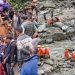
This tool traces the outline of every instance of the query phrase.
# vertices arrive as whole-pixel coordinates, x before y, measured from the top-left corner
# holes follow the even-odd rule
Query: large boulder
[[[38,43],[41,44],[45,44],[46,42],[46,40],[44,39],[40,39],[42,40]]]
[[[52,35],[53,42],[54,41],[59,41],[67,39],[66,38],[66,36],[62,33],[56,33]]]
[[[51,36],[52,35],[56,33],[60,33],[58,32],[63,33],[63,31],[58,27],[48,27],[47,33],[48,32],[50,32]]]
[[[59,27],[61,30],[62,28],[64,25],[65,24],[61,22],[57,22],[53,25],[56,27]]]
[[[46,24],[44,22],[44,24],[39,26],[37,30],[39,32],[43,32],[44,30],[45,28],[46,30]]]

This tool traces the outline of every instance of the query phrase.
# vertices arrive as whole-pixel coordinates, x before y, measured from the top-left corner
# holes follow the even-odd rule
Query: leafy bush
[[[30,0],[8,0],[10,4],[14,7],[15,11],[16,10],[22,9],[20,8],[23,7],[24,3],[28,1],[32,1]]]

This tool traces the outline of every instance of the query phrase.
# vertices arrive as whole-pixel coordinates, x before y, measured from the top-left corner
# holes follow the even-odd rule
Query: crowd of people
[[[26,7],[21,11],[17,11],[13,9],[13,7],[9,4],[7,0],[0,0],[0,75],[17,75],[15,74],[14,73],[13,67],[14,68],[17,63],[20,70],[19,73],[20,71],[20,75],[37,75],[37,71],[38,67],[37,62],[38,64],[37,48],[37,46],[39,43],[38,35],[37,26],[38,28],[37,24],[38,18],[37,20],[38,16],[37,18],[38,13],[37,4],[37,0],[33,0],[31,4]]]

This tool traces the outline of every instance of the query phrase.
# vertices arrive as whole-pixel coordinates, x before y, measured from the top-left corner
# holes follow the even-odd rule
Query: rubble
[[[46,40],[46,44],[49,44],[54,43],[53,39],[51,38],[47,38]]]
[[[59,43],[56,43],[52,45],[51,43],[50,47],[52,51],[51,52],[50,55],[51,55],[50,59],[46,59],[43,61],[43,64],[39,68],[38,72],[41,74],[38,74],[38,75],[66,75],[69,74],[69,75],[72,75],[75,74],[75,72],[74,72],[74,65],[75,63],[73,62],[72,64],[70,61],[65,61],[65,59],[62,57],[64,52],[64,49],[66,49],[64,48],[65,44],[68,44],[68,42],[66,43],[66,42],[62,42],[63,43],[59,42]],[[70,45],[68,45],[68,47],[72,45],[73,42],[72,41]],[[60,48],[58,47],[58,44],[60,44],[60,47],[62,47],[62,48]],[[64,44],[63,47],[62,44]],[[53,55],[55,56],[53,57]],[[39,71],[41,71],[40,73]],[[55,46],[53,47],[53,46]],[[54,48],[54,47],[56,47]],[[56,46],[57,45],[57,46]],[[58,58],[59,58],[59,59]],[[42,71],[41,71],[42,70]],[[42,73],[41,73],[42,72]]]
[[[62,2],[58,0],[57,1],[59,2],[56,2],[56,0],[54,0],[53,6],[54,4],[55,8],[45,7],[45,10],[42,10],[42,12],[44,13],[40,14],[40,18],[38,18],[43,21],[40,22],[43,22],[41,23],[47,22],[43,19],[44,20],[41,19],[45,17],[43,17],[43,15],[45,12],[46,14],[47,19],[49,17],[53,19],[55,17],[59,17],[60,22],[59,20],[59,22],[55,22],[53,25],[49,26],[46,23],[46,28],[42,29],[44,30],[42,33],[42,30],[39,34],[39,36],[41,39],[42,44],[48,44],[50,48],[51,52],[50,50],[50,59],[46,59],[42,66],[39,68],[38,72],[41,71],[40,74],[37,75],[75,75],[75,70],[74,72],[75,66],[74,67],[75,63],[74,61],[74,63],[70,61],[65,61],[64,56],[64,52],[65,48],[70,48],[70,47],[75,49],[75,1],[73,0],[65,0],[67,1],[63,0]],[[52,15],[51,12],[52,14],[51,10],[53,9],[53,16],[50,15]],[[45,11],[46,10],[49,12],[47,14]],[[49,0],[51,1],[53,0]],[[47,7],[47,4],[46,5]],[[42,17],[41,16],[42,14]]]
[[[66,38],[64,34],[60,33],[56,33],[52,35],[52,37],[54,41],[59,41],[67,39]]]
[[[61,8],[57,8],[57,9],[55,9],[54,13],[52,14],[59,13],[61,11],[64,14],[58,15],[60,17],[60,22],[57,22],[53,24],[52,26],[47,26],[47,24],[46,24],[46,27],[44,26],[44,28],[43,27],[39,29],[41,30],[39,35],[41,34],[41,39],[45,39],[46,43],[48,44],[49,43],[50,44],[50,43],[53,43],[53,41],[62,41],[62,40],[70,40],[75,37],[74,35],[74,32],[75,32],[75,19],[74,18],[75,17],[74,14],[75,14],[75,9],[74,8],[70,8],[71,9],[67,8],[61,11]],[[42,28],[43,28],[43,31],[45,31],[45,33],[42,33]],[[51,38],[50,41],[49,38]],[[56,12],[56,11],[58,11]],[[69,15],[67,16],[67,15]],[[55,15],[54,15],[55,16]],[[41,34],[42,33],[42,34]],[[48,38],[47,37],[48,37]],[[46,39],[47,38],[47,39]]]

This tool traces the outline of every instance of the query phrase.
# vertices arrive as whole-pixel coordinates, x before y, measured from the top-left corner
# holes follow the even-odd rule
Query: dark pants
[[[6,74],[7,75],[7,71],[6,64],[3,64],[4,69]]]
[[[11,69],[11,64],[7,63],[6,63],[7,75],[14,75],[14,72],[12,67]]]

